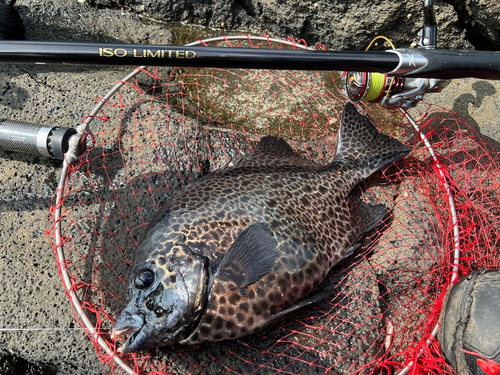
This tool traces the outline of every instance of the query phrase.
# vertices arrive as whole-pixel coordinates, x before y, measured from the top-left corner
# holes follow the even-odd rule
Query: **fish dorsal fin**
[[[303,160],[284,139],[273,136],[264,136],[259,142],[253,152],[238,159],[228,164],[227,168],[222,168],[225,169],[235,166],[248,165],[248,164],[262,161],[268,155],[275,158],[290,158],[292,157],[296,160]]]
[[[276,248],[277,244],[267,224],[260,222],[251,225],[242,231],[240,233],[224,257],[214,277],[222,281],[234,281],[239,288],[246,287],[258,281],[273,269],[277,256]]]
[[[341,164],[351,164],[359,173],[356,183],[369,176],[376,171],[391,163],[401,157],[409,153],[412,150],[397,140],[379,132],[367,117],[359,113],[353,104],[347,103],[344,108],[342,115],[335,157],[329,167],[337,169]]]
[[[288,156],[297,156],[297,154],[287,142],[283,138],[279,138],[274,136],[264,136],[260,141],[256,148],[254,154],[268,154],[285,157]]]

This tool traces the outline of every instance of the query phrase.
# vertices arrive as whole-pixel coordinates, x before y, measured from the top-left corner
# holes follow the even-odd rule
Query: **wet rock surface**
[[[240,34],[235,28],[243,28],[257,34],[267,33],[275,37],[305,38],[309,44],[324,43],[330,48],[364,48],[373,36],[384,33],[401,46],[410,44],[421,26],[420,1],[404,1],[398,2],[374,1],[367,7],[339,2],[334,5],[323,2],[276,1],[264,2],[239,1],[235,2],[165,2],[148,0],[128,1],[97,0],[86,2],[55,0],[41,2],[33,0],[18,0],[17,5],[26,25],[28,39],[164,44],[195,40],[208,34],[205,30],[191,30],[181,37],[162,25],[144,19],[149,17],[162,21],[183,21],[218,27],[211,35]],[[0,248],[0,374],[99,374],[102,368],[92,344],[75,320],[60,281],[51,248],[44,235],[48,219],[48,212],[60,172],[60,162],[0,150],[0,173],[3,179],[0,194]],[[0,69],[0,114],[4,118],[73,127],[93,108],[95,97],[103,95],[118,81],[131,71],[132,67],[52,66],[1,64]],[[500,141],[499,83],[468,79],[455,81],[440,94],[429,95],[426,99],[459,112],[485,135]],[[459,6],[439,2],[438,17],[441,34],[441,46],[450,48],[475,46],[480,48],[468,28],[463,26]],[[487,21],[498,5],[490,2],[491,8],[478,9],[486,1],[472,0],[470,5],[477,29],[482,22],[490,30],[484,37],[493,48],[500,48],[495,39],[495,23]]]

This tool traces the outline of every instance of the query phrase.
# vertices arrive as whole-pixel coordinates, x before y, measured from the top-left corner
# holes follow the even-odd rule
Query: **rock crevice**
[[[449,4],[453,6],[458,18],[458,23],[466,32],[466,38],[477,50],[500,50],[500,3],[496,1],[486,0],[444,0]]]

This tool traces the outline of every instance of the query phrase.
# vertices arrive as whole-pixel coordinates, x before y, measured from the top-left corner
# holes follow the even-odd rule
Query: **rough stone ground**
[[[0,374],[34,373],[99,374],[101,367],[93,346],[76,324],[67,299],[61,286],[51,249],[43,234],[47,224],[47,213],[60,169],[60,163],[41,158],[0,151],[0,173],[3,183],[0,192],[0,249]],[[110,87],[130,71],[131,67],[108,67],[1,65],[0,70],[0,113],[2,117],[33,122],[70,126],[75,124],[92,109],[95,97],[106,93]],[[71,0],[51,0],[45,1],[19,0],[17,4],[28,29],[28,38],[34,40],[113,41],[135,43],[166,44],[183,40],[178,35],[174,40],[168,29],[156,23],[146,22],[138,16],[143,4],[149,15],[160,7],[160,1],[136,2],[131,12],[117,7],[118,2],[94,1],[108,7],[102,8]],[[485,135],[500,141],[500,99],[498,83],[465,79],[454,81],[442,94],[429,95],[427,100],[457,111]],[[268,30],[274,37],[273,31],[299,37],[310,35],[313,43],[318,41],[329,42],[311,31],[302,35],[295,34],[299,29],[292,27],[279,29],[271,24],[268,29],[251,22],[242,24],[258,33]],[[352,47],[362,48],[368,30],[366,24],[359,39],[341,37]],[[189,41],[204,37],[206,33],[191,30],[189,35],[183,34]],[[352,17],[364,20],[360,9]],[[237,32],[215,31],[214,35]],[[338,44],[332,43],[326,47],[338,48]],[[466,35],[458,29],[454,35]],[[402,10],[403,18],[398,22],[404,22],[406,15]],[[467,40],[462,39],[461,45],[467,45]],[[281,9],[274,3],[274,10]],[[181,12],[177,19],[184,19]],[[355,24],[352,19],[345,22]]]

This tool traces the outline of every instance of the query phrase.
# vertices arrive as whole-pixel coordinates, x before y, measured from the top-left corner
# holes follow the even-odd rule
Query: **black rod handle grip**
[[[64,159],[64,154],[68,148],[69,138],[76,133],[76,129],[72,128],[51,126],[4,119],[0,119],[0,149],[45,156],[60,159]]]

